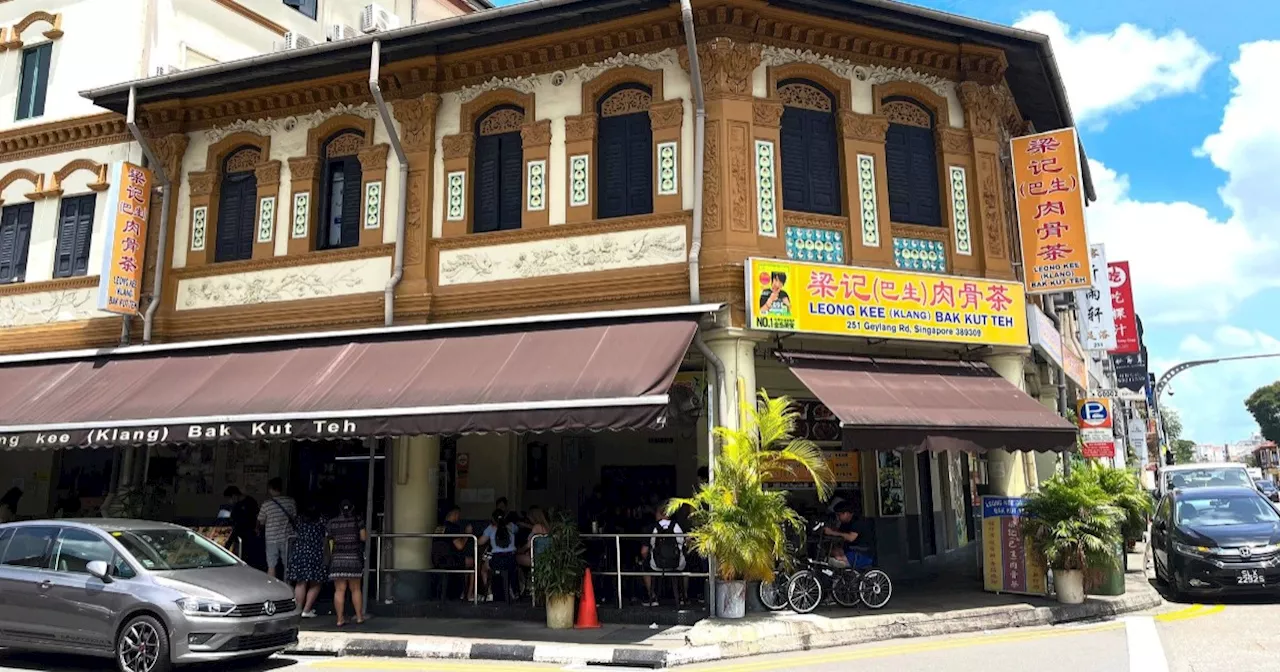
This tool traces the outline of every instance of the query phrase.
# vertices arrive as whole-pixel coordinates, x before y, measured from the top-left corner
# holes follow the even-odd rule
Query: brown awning
[[[950,361],[894,360],[787,353],[779,355],[795,374],[841,421],[846,445],[857,450],[960,450],[976,452],[994,449],[1048,451],[1069,451],[1076,446],[1076,427],[980,363]]]
[[[369,330],[330,335],[219,342],[198,347],[168,346],[123,349],[106,355],[0,364],[0,446],[7,448],[51,448],[293,438],[330,438],[482,432],[648,428],[665,418],[669,389],[694,334],[699,312],[663,310],[637,316],[538,323]]]

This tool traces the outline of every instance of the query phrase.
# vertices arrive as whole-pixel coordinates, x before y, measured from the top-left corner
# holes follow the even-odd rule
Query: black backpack
[[[676,536],[657,536],[655,542],[653,550],[653,558],[654,564],[659,570],[668,571],[679,569],[681,557],[681,552]],[[660,523],[654,526],[651,534],[658,535],[668,534],[674,529],[674,523],[665,530]]]

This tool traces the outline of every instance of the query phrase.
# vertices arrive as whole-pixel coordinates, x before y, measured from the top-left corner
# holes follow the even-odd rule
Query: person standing
[[[282,494],[283,482],[278,476],[268,482],[269,499],[259,511],[257,521],[264,531],[267,571],[268,575],[275,578],[277,565],[287,569],[289,562],[290,543],[294,537],[297,524],[297,506],[293,498]]]
[[[244,495],[237,486],[231,485],[223,491],[229,507],[233,530],[232,536],[228,541],[228,549],[234,545],[234,539],[239,541],[238,555],[251,566],[266,572],[265,553],[261,548],[260,539],[257,533],[257,521],[259,513],[258,502],[252,497]]]
[[[328,571],[326,565],[327,536],[326,527],[314,502],[307,502],[298,518],[296,534],[291,552],[291,561],[288,566],[286,574],[288,581],[295,583],[295,601],[302,611],[301,616],[307,618],[315,618],[314,605],[324,582],[328,579]]]
[[[362,520],[354,515],[353,504],[348,500],[342,500],[340,507],[340,514],[328,522],[327,536],[332,543],[329,577],[335,585],[334,603],[338,627],[345,626],[345,607],[348,590],[355,613],[355,618],[357,625],[365,621],[361,582],[365,568],[363,554],[365,541],[369,536]]]
[[[22,490],[16,486],[10,488],[0,499],[0,523],[11,522],[17,518],[18,504],[23,494]]]

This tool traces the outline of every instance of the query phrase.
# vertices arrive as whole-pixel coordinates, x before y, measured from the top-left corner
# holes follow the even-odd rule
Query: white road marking
[[[1148,616],[1138,616],[1124,618],[1130,663],[1129,668],[1130,672],[1168,672],[1169,668],[1165,653],[1153,618]]]

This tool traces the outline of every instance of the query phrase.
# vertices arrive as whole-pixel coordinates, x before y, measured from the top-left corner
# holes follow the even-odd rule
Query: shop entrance
[[[934,502],[932,472],[932,455],[928,451],[917,454],[917,474],[919,490],[919,500],[922,538],[923,557],[937,554],[936,523],[933,506]]]
[[[386,453],[384,440],[376,439],[374,460],[371,464],[368,445],[361,439],[329,441],[295,441],[292,448],[290,476],[286,487],[301,505],[310,502],[316,504],[326,518],[337,514],[338,504],[344,500],[350,501],[358,512],[367,508],[369,467],[374,468],[374,521],[377,526],[385,498],[383,460]]]

